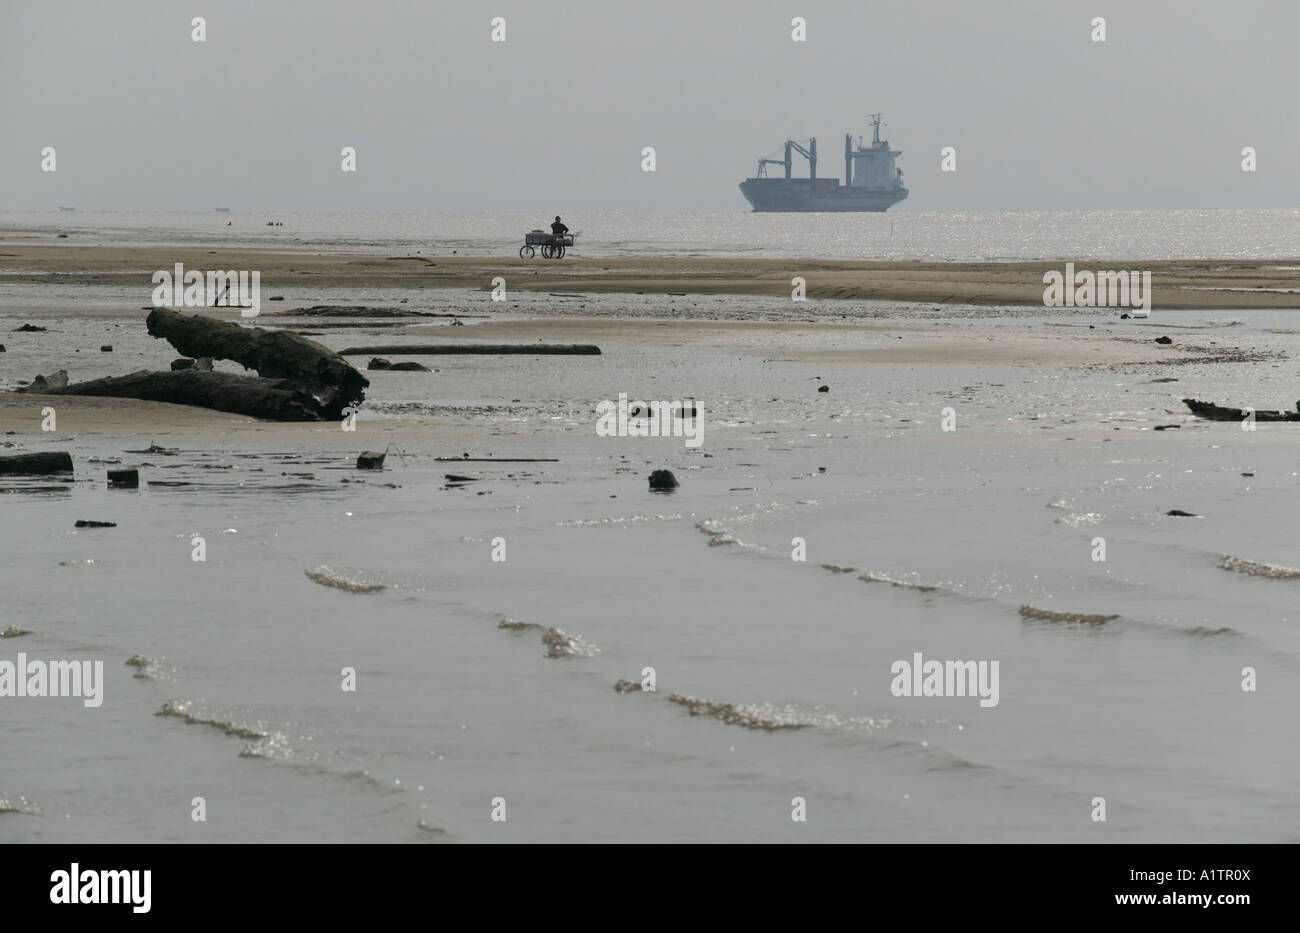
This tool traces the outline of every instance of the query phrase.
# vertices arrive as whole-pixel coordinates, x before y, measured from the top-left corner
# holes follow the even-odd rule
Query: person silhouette
[[[568,233],[569,228],[561,222],[561,218],[557,215],[554,222],[551,226],[552,234],[556,236],[561,236]]]

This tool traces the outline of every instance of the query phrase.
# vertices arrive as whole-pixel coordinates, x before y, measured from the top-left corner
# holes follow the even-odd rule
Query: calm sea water
[[[1271,210],[1095,211],[1061,212],[891,212],[878,214],[610,213],[565,216],[566,224],[580,233],[576,256],[750,256],[887,260],[982,261],[1082,258],[1141,260],[1175,258],[1292,258],[1300,255],[1300,209]],[[160,246],[190,243],[277,245],[392,253],[515,255],[527,230],[549,227],[550,217],[519,214],[429,213],[304,213],[264,211],[220,213],[102,213],[77,210],[68,212],[0,211],[0,230],[49,234],[66,231],[74,243],[129,243]]]
[[[722,326],[706,337],[671,331],[652,345],[604,334],[599,358],[424,357],[437,373],[377,373],[354,435],[327,424],[202,431],[146,423],[91,434],[65,413],[56,432],[41,433],[39,404],[2,450],[69,450],[78,466],[74,482],[0,481],[0,626],[30,633],[0,640],[0,657],[102,659],[107,677],[103,707],[88,710],[76,699],[0,699],[0,841],[221,840],[1300,841],[1298,580],[1222,569],[1224,558],[1300,568],[1294,516],[1300,481],[1294,425],[1199,423],[1183,414],[1183,395],[1281,408],[1295,403],[1300,332],[1286,312],[1166,312],[1122,325],[1106,313],[1052,314],[810,300],[800,320],[888,324],[791,339]],[[0,386],[66,365],[77,380],[162,365],[174,354],[144,333],[134,290],[0,285]],[[1127,366],[858,364],[834,353],[802,358],[802,351],[892,348],[960,332],[990,344],[1035,332],[1067,341],[1089,325],[1135,339],[1256,348],[1262,362]],[[557,297],[519,294],[505,313],[784,319],[790,303],[759,298]],[[593,406],[622,392],[645,399],[697,398],[704,412],[705,444],[694,451],[675,438],[598,438]],[[919,653],[926,659],[999,661],[1000,700],[893,696],[891,664]],[[291,292],[286,305],[407,300],[406,309],[471,311],[486,304],[481,292],[337,290]],[[322,331],[328,346],[397,340],[390,330]],[[103,473],[117,462],[142,469],[138,491],[106,490]],[[360,449],[390,449],[384,473],[360,474],[351,465]],[[648,492],[647,473],[670,467],[683,483],[671,496]],[[1117,617],[1100,624],[1022,615],[1022,608]],[[1236,255],[1250,239],[1225,223],[1216,255]],[[463,455],[557,458],[543,463],[439,462]],[[168,236],[157,214],[131,234],[138,243]],[[640,681],[653,667],[657,691],[618,693],[616,681]],[[522,218],[464,220],[512,231]],[[77,519],[116,521],[113,529],[74,529]],[[791,821],[793,798],[805,799],[808,822]],[[1095,797],[1106,798],[1107,822],[1092,821]],[[12,333],[27,320],[49,326],[47,333]],[[1258,690],[1242,691],[1243,669],[1256,670]],[[195,797],[205,800],[207,822],[192,821]],[[953,408],[957,430],[942,431],[943,408]],[[356,671],[356,692],[342,690],[344,668]],[[720,252],[702,240],[676,251]],[[1055,253],[1054,239],[1019,254]],[[1163,256],[1178,225],[1166,217]]]

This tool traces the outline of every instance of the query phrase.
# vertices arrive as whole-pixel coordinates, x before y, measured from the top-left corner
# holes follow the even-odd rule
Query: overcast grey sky
[[[561,211],[634,210],[748,210],[736,186],[787,138],[819,137],[821,175],[843,175],[843,133],[870,134],[868,113],[882,111],[912,196],[893,210],[1300,206],[1299,4],[1292,0],[1087,0],[658,0],[426,2],[419,0],[121,0],[85,2],[0,1],[0,206],[9,208],[190,209]],[[940,172],[940,150],[957,148],[957,172]],[[357,149],[357,173],[339,170],[343,146]],[[1258,150],[1258,172],[1241,172],[1242,147]],[[643,146],[657,148],[657,172],[641,172]],[[40,172],[44,146],[57,149],[57,172]],[[492,17],[506,17],[506,42],[491,42]],[[190,40],[194,16],[206,17],[207,42]],[[807,42],[790,41],[794,16],[807,20]],[[1107,42],[1090,40],[1094,16],[1106,17]]]

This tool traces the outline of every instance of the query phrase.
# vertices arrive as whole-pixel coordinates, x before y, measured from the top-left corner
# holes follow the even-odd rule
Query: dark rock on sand
[[[110,345],[103,345],[99,348],[101,352],[113,352],[113,347]]]
[[[1169,345],[1173,343],[1172,338],[1165,336],[1160,336],[1155,339],[1156,344]]]
[[[820,393],[829,393],[830,390],[828,385],[822,385],[816,390]]]
[[[25,324],[14,329],[14,332],[46,332],[47,328],[42,327],[29,324]]]
[[[90,520],[77,520],[74,527],[81,528],[113,528],[118,526],[113,522],[106,522]]]
[[[384,461],[386,454],[381,452],[365,451],[358,456],[356,469],[375,470],[382,470]]]
[[[429,372],[429,368],[415,361],[406,361],[393,364],[388,368],[394,371],[412,371]]]
[[[393,365],[390,361],[381,357],[374,357],[369,362],[366,367],[368,371],[386,370],[390,370]]]
[[[672,472],[665,469],[653,471],[649,478],[649,488],[652,490],[669,490],[677,488],[679,484],[678,480]]]
[[[1196,514],[1177,509],[1173,509],[1164,514],[1168,516],[1177,517],[1199,517]]]
[[[111,470],[107,471],[107,480],[109,487],[126,488],[138,488],[139,484],[139,478],[138,469],[126,469],[122,470]]]

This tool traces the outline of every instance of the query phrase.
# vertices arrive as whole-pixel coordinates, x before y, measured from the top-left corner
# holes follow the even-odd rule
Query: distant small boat
[[[226,207],[216,207],[214,212],[225,213],[229,213],[231,208]]]
[[[58,209],[60,211],[70,212],[71,211],[75,211],[76,209],[75,207],[65,206],[59,206]]]

